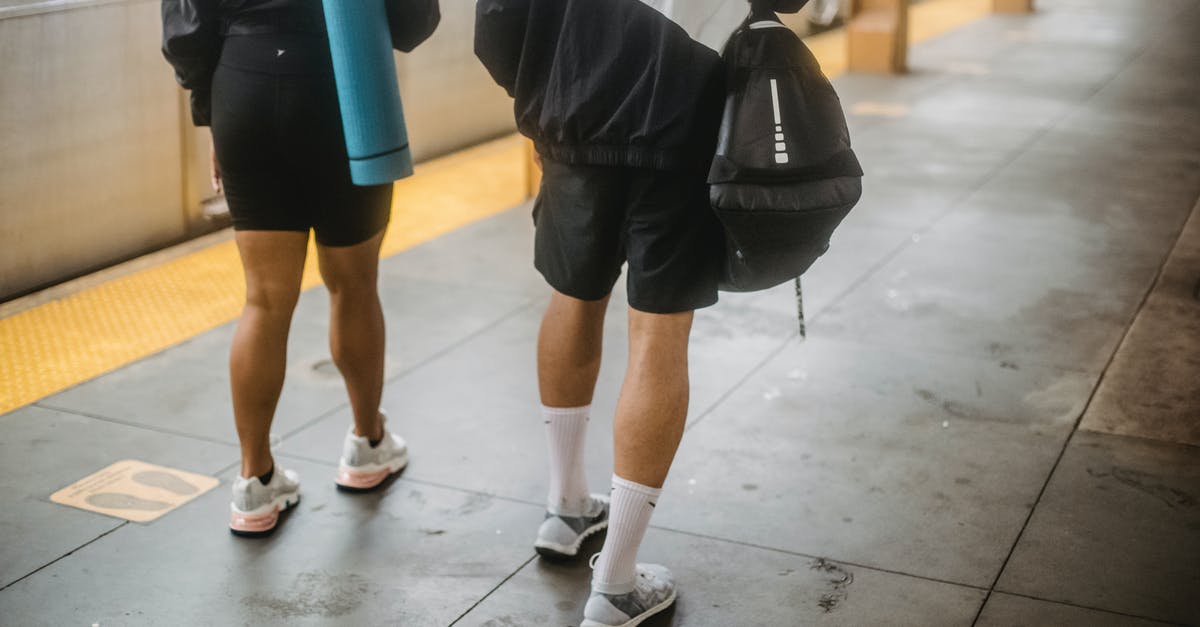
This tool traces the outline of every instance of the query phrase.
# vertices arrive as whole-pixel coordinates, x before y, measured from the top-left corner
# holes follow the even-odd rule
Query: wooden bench
[[[849,25],[847,29],[848,49],[848,70],[855,72],[886,73],[900,73],[905,72],[908,42],[908,16],[909,0],[852,0]]]

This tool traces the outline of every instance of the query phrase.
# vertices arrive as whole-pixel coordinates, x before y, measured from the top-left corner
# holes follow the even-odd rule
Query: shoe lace
[[[600,556],[600,551],[592,555],[589,559],[588,565],[591,569],[595,570],[595,565],[597,561]]]

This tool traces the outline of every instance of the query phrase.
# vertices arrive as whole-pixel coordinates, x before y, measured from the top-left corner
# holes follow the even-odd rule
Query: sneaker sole
[[[378,487],[390,477],[406,468],[408,463],[408,454],[378,469],[364,471],[340,464],[335,482],[337,489],[344,492],[355,493],[369,492]]]
[[[234,536],[250,538],[258,538],[270,535],[275,531],[280,514],[296,506],[300,498],[299,491],[277,498],[271,511],[259,514],[245,514],[237,512],[231,512],[230,521],[230,531]]]
[[[612,625],[584,619],[579,627],[635,627],[643,622],[667,609],[676,601],[677,591],[673,590],[666,600],[624,623],[617,625]]]
[[[541,541],[535,541],[534,547],[536,552],[541,556],[553,560],[564,560],[576,557],[584,541],[590,536],[608,528],[608,522],[607,517],[604,521],[585,529],[571,546],[567,546]]]

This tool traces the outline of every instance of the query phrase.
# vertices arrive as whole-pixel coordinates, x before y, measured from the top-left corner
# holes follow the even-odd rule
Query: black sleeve
[[[385,4],[393,46],[397,51],[410,52],[431,36],[439,24],[441,15],[438,0],[386,0]]]
[[[174,68],[177,80],[182,87],[191,91],[192,117],[196,126],[207,126],[210,121],[210,101],[211,79],[220,53],[221,41],[217,0],[162,0],[163,39],[162,44],[163,55]]]
[[[476,55],[497,83],[513,96],[525,38],[529,12],[529,0],[478,0],[476,7],[476,17],[474,41],[474,49]]]

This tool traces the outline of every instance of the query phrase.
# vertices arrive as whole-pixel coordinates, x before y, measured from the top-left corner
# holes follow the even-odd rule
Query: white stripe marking
[[[781,125],[781,117],[777,84],[777,79],[770,79],[770,83],[773,107],[774,111],[774,120],[776,125]]]

